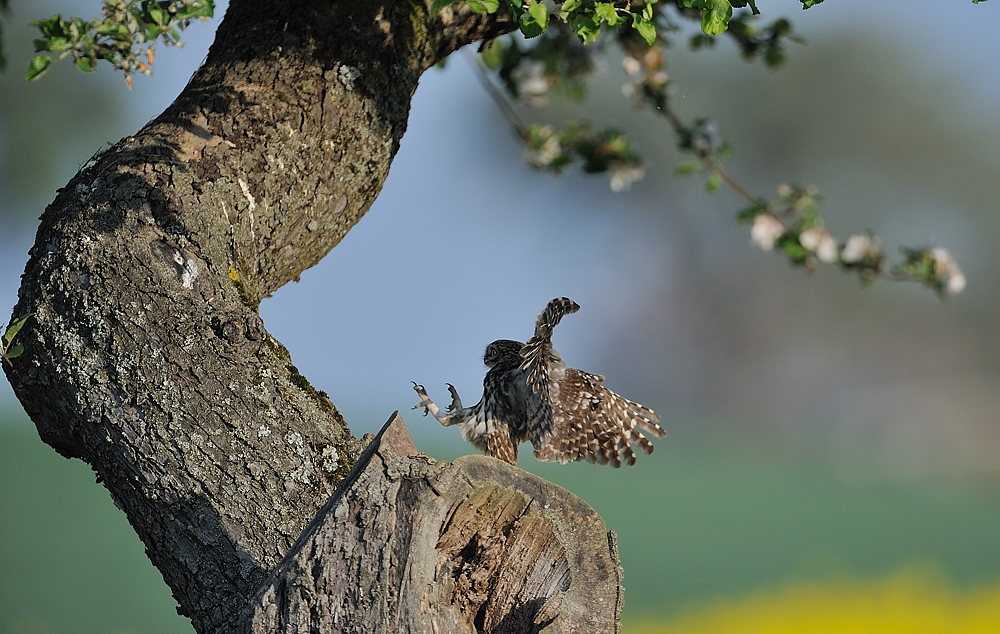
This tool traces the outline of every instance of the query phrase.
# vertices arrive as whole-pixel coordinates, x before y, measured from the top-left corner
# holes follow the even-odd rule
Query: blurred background
[[[699,177],[674,177],[675,141],[664,122],[632,108],[620,91],[626,77],[613,51],[585,100],[521,114],[541,122],[571,116],[626,128],[647,160],[647,177],[625,193],[613,194],[603,176],[551,178],[524,166],[519,143],[460,55],[425,75],[413,102],[410,125],[383,192],[367,216],[325,260],[260,305],[268,330],[288,347],[300,371],[329,394],[357,435],[375,430],[395,411],[416,403],[409,381],[423,383],[438,402],[446,402],[448,381],[472,404],[482,391],[482,351],[492,339],[530,337],[535,315],[550,298],[565,294],[582,304],[556,331],[555,344],[570,365],[608,376],[609,387],[660,412],[669,435],[632,469],[542,465],[526,454],[521,466],[563,485],[595,507],[618,534],[626,585],[625,632],[1000,632],[1000,278],[996,275],[1000,192],[1000,4],[922,0],[837,0],[803,12],[797,0],[758,0],[766,20],[788,16],[808,44],[789,47],[787,64],[775,71],[743,62],[725,39],[711,52],[690,53],[682,36],[668,55],[677,108],[686,118],[712,117],[736,150],[728,171],[757,194],[772,196],[778,183],[816,184],[825,198],[825,225],[839,239],[872,228],[887,250],[931,241],[951,249],[969,277],[966,292],[944,301],[918,286],[880,283],[870,289],[826,265],[810,275],[759,249],[732,219],[741,202],[726,190],[707,195]],[[0,632],[176,633],[191,630],[122,514],[83,463],[62,459],[40,441],[5,381],[0,382]],[[2,25],[8,68],[0,77],[0,307],[12,307],[39,213],[95,150],[135,131],[169,104],[207,52],[218,19],[188,29],[184,48],[159,50],[154,78],[137,77],[132,91],[106,67],[85,76],[63,62],[30,86],[22,80],[31,53],[29,21],[59,12],[90,17],[100,9],[94,2],[15,0]],[[470,452],[453,430],[404,410],[419,448],[441,459]]]

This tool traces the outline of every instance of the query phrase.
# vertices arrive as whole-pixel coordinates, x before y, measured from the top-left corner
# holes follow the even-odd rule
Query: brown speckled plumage
[[[534,336],[525,344],[510,340],[496,340],[487,347],[484,360],[489,369],[484,380],[484,396],[475,406],[463,408],[455,387],[448,385],[453,401],[445,414],[429,399],[422,385],[413,385],[422,400],[416,407],[431,413],[444,425],[459,425],[464,438],[486,453],[515,465],[520,442],[531,441],[536,459],[563,463],[580,460],[616,467],[634,464],[636,457],[631,445],[636,444],[646,454],[653,452],[653,444],[642,434],[643,430],[660,439],[667,433],[657,424],[659,417],[653,410],[624,398],[603,386],[604,377],[567,367],[551,344],[552,332],[563,316],[579,310],[579,305],[564,297],[553,299],[537,317]]]

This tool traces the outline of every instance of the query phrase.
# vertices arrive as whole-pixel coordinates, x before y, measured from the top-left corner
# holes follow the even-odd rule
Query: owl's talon
[[[423,408],[424,410],[423,415],[426,416],[430,411],[430,407],[434,404],[429,398],[423,385],[420,385],[415,382],[411,381],[413,384],[413,388],[421,399],[421,402],[414,406],[412,409],[418,409]]]
[[[449,412],[461,410],[463,409],[462,403],[460,398],[455,387],[451,384],[447,383],[448,388],[450,393],[452,397],[452,402],[447,409]]]

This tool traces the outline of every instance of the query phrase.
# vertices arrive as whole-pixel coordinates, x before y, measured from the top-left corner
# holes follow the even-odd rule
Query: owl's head
[[[497,340],[488,345],[483,359],[486,366],[490,368],[498,366],[507,366],[514,367],[519,366],[522,360],[520,352],[524,345],[520,342],[509,340]]]

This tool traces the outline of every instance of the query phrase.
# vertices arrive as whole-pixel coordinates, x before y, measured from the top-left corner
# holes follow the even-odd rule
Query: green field
[[[958,479],[910,482],[845,478],[824,456],[769,449],[761,439],[741,446],[731,442],[711,443],[690,434],[672,431],[652,457],[631,468],[609,473],[586,465],[532,465],[533,471],[574,491],[594,506],[618,533],[621,557],[625,568],[626,614],[667,617],[724,599],[738,599],[760,590],[848,578],[878,580],[915,567],[933,572],[958,589],[1000,582],[1000,488],[996,483]]]
[[[946,479],[905,482],[846,477],[821,454],[777,449],[764,440],[712,442],[689,431],[672,429],[652,457],[640,457],[637,467],[614,470],[587,465],[541,465],[528,458],[522,466],[567,488],[592,504],[618,533],[626,587],[626,621],[650,617],[661,623],[723,601],[735,602],[772,590],[847,579],[870,580],[889,578],[913,567],[929,571],[953,593],[1000,582],[1000,488],[995,480]],[[0,423],[0,633],[146,633],[191,632],[187,621],[175,615],[170,593],[144,555],[140,542],[85,464],[61,458],[42,443],[22,415],[5,415]],[[460,445],[431,446],[418,434],[417,446],[437,457],[450,458],[466,450]]]

